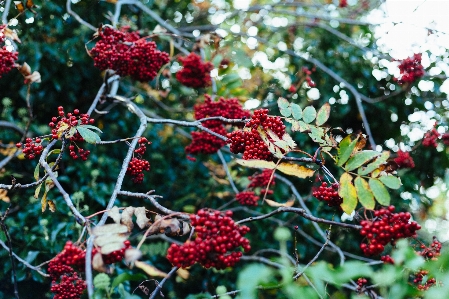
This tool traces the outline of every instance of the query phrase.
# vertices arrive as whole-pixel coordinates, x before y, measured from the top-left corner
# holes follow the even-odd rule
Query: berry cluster
[[[432,129],[425,133],[424,137],[422,142],[423,146],[428,147],[432,147],[436,148],[437,146],[437,140],[440,135],[440,133],[434,128],[432,128]]]
[[[273,156],[257,131],[258,126],[265,130],[269,129],[275,133],[281,139],[285,132],[285,126],[282,122],[280,117],[276,117],[268,116],[268,109],[260,109],[255,111],[250,121],[244,126],[251,130],[238,130],[228,134],[228,143],[230,143],[230,149],[233,154],[243,153],[243,159],[247,160],[252,159],[256,159],[269,161],[273,160]]]
[[[198,263],[207,268],[214,267],[217,269],[223,269],[234,266],[240,259],[242,255],[242,251],[233,251],[241,246],[245,252],[248,252],[251,248],[248,240],[242,236],[249,232],[249,228],[245,226],[237,226],[231,218],[232,212],[227,210],[224,215],[220,212],[207,209],[202,209],[195,215],[190,215],[191,225],[195,228],[196,238],[194,241],[188,241],[182,245],[172,244],[168,250],[167,255],[167,259],[175,266],[184,268],[192,266],[194,263]]]
[[[326,182],[322,182],[322,183],[319,187],[315,187],[312,193],[312,195],[318,199],[318,200],[326,202],[329,207],[339,207],[343,201],[343,199],[339,196],[338,192],[339,184],[335,183],[328,187]]]
[[[401,61],[400,62],[399,68],[401,76],[398,78],[393,78],[400,84],[407,83],[411,83],[422,77],[424,74],[424,70],[422,65],[421,64],[422,55],[420,54],[414,54],[414,56],[412,57],[407,58]]]
[[[397,153],[398,156],[394,159],[399,168],[414,168],[415,166],[413,158],[411,157],[409,152],[406,152],[399,150]]]
[[[274,171],[275,170],[268,169],[264,169],[261,173],[248,177],[250,181],[250,183],[247,188],[258,188],[256,187],[266,188],[269,183],[271,187],[272,186],[276,184],[275,183],[274,179],[270,181],[272,175]],[[273,190],[268,190],[269,192],[267,193],[272,194]]]
[[[256,195],[254,191],[243,191],[237,194],[236,195],[236,199],[241,205],[256,206],[258,205],[259,196]]]
[[[311,88],[316,86],[316,83],[312,80],[310,76],[315,70],[315,68],[314,68],[311,70],[310,71],[307,67],[303,67],[302,70],[302,72],[306,75],[305,79],[309,87],[311,87]],[[344,1],[346,0],[342,0]]]
[[[389,264],[393,264],[395,263],[393,258],[389,255],[384,255],[386,256],[381,256],[381,261],[386,264],[389,263]]]
[[[4,46],[0,48],[0,79],[2,75],[7,73],[15,66],[15,62],[18,58],[18,52],[12,52],[7,50],[6,46]],[[4,43],[4,30],[6,27],[6,25],[0,25],[0,43]]]
[[[357,283],[357,290],[355,290],[359,293],[363,292],[364,286],[365,288],[368,283],[368,280],[365,278],[358,278]]]
[[[183,68],[176,73],[176,77],[179,82],[184,85],[188,87],[197,88],[201,88],[206,87],[211,85],[211,81],[210,72],[213,68],[213,64],[209,62],[203,62],[200,56],[192,52],[188,56],[184,57],[180,57],[178,60],[183,64]]]
[[[366,243],[362,243],[360,247],[366,256],[381,254],[380,253],[384,250],[384,246],[390,243],[394,245],[396,240],[403,238],[416,237],[416,231],[420,229],[420,225],[413,221],[410,221],[411,215],[407,212],[393,213],[396,207],[390,206],[387,208],[383,208],[374,212],[375,219],[372,221],[365,220],[361,222],[362,227],[360,234],[366,238]]]
[[[422,249],[418,254],[426,258],[427,259],[433,259],[439,256],[441,251],[442,245],[435,236],[434,238],[433,236],[433,242],[428,247],[423,244],[421,245],[421,249]]]
[[[59,139],[61,135],[65,132],[69,132],[71,128],[75,127],[79,125],[86,125],[94,123],[94,119],[90,118],[89,114],[82,114],[78,109],[74,109],[72,113],[65,114],[63,106],[58,106],[58,117],[53,117],[49,125],[53,139]],[[90,150],[85,150],[76,145],[76,142],[80,142],[84,141],[83,137],[77,132],[67,139],[70,141],[69,149],[69,153],[71,157],[75,160],[79,158],[85,161],[88,157],[90,153]]]
[[[205,95],[205,103],[194,105],[195,119],[199,120],[210,117],[218,117],[220,116],[229,119],[243,119],[250,116],[250,112],[243,110],[242,106],[236,98],[227,99],[221,98],[217,101],[213,101],[209,95]],[[211,154],[215,153],[227,143],[224,140],[207,132],[192,132],[192,143],[185,148],[186,152],[190,154],[196,154],[200,153],[205,154]],[[208,120],[201,122],[203,126],[220,135],[225,136],[227,133],[224,124],[221,120]]]
[[[424,277],[428,275],[428,271],[424,270],[421,270],[414,274],[414,276],[413,283],[417,285],[418,290],[425,291],[423,290],[427,290],[432,286],[436,284],[436,279],[434,278],[428,278],[424,284],[422,284],[423,280]]]
[[[159,51],[155,43],[147,41],[145,38],[141,38],[137,32],[127,32],[128,28],[125,27],[120,30],[116,30],[110,27],[105,27],[99,34],[100,39],[91,50],[90,53],[94,60],[94,66],[102,70],[113,69],[119,76],[130,76],[134,79],[142,82],[149,81],[155,78],[161,67],[171,61],[167,53]]]
[[[26,158],[31,160],[42,153],[43,149],[43,147],[41,144],[42,140],[39,138],[35,138],[34,140],[31,138],[26,138],[25,143],[26,144],[20,143],[16,143],[16,147],[20,149],[20,148],[24,147],[23,152]]]
[[[72,266],[73,266],[82,271],[85,263],[85,254],[82,249],[72,244],[69,240],[65,245],[64,250],[49,262],[48,271],[52,280],[51,290],[55,295],[55,299],[70,299],[79,298],[86,288],[86,283],[78,274]],[[62,280],[58,285],[57,281],[60,279]]]
[[[132,176],[132,181],[135,183],[142,183],[143,181],[144,175],[143,171],[149,171],[150,169],[150,165],[148,161],[143,159],[141,159],[134,157],[129,163],[126,174]]]

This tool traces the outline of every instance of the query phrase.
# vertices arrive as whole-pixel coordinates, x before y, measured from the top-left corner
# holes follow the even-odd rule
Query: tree
[[[381,4],[377,1],[359,1],[350,5],[344,1],[298,2],[260,1],[243,9],[232,9],[238,2],[178,1],[143,2],[127,0],[92,3],[55,1],[37,6],[31,1],[13,3],[7,0],[4,5],[0,30],[0,88],[2,97],[0,191],[2,263],[0,295],[7,297],[102,298],[155,298],[159,296],[199,298],[301,298],[350,297],[356,294],[370,298],[395,294],[395,298],[445,298],[449,275],[445,269],[449,255],[442,253],[442,243],[418,225],[444,207],[444,197],[429,202],[424,190],[443,186],[448,163],[447,103],[438,88],[447,78],[427,71],[447,60],[448,54],[419,53],[397,62],[377,48],[372,25],[360,18]],[[410,121],[412,115],[428,115],[435,127]],[[421,79],[434,83],[434,90],[416,88]],[[422,131],[419,139],[408,138],[407,131]],[[388,64],[397,64],[396,74],[386,72]],[[432,56],[428,68],[422,66],[422,57]],[[371,74],[377,69],[379,81]]]

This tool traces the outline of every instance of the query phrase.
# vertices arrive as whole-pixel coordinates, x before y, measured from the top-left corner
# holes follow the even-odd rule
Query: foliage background
[[[257,98],[263,107],[270,107],[270,114],[277,114],[276,100],[280,95],[303,106],[312,104],[319,107],[334,98],[329,126],[343,128],[347,133],[364,131],[354,98],[344,86],[319,69],[311,75],[320,93],[319,99],[313,101],[308,94],[309,88],[301,83],[295,96],[287,87],[302,80],[301,67],[313,68],[313,64],[278,49],[301,47],[297,50],[319,60],[368,97],[382,96],[393,82],[391,73],[379,81],[372,74],[372,69],[383,68],[378,61],[389,53],[378,53],[372,26],[339,23],[337,30],[364,46],[360,49],[314,24],[330,24],[318,19],[292,16],[281,11],[308,12],[320,15],[331,15],[335,11],[343,18],[358,19],[380,5],[382,1],[359,1],[345,9],[340,9],[330,1],[296,2],[305,4],[293,7],[286,2],[257,1],[258,9],[251,12],[234,11],[232,1],[149,1],[144,4],[167,22],[187,34],[182,46],[190,50],[194,45],[193,26],[206,29],[202,33],[219,28],[229,33],[223,40],[210,43],[205,49],[206,59],[219,63],[221,57],[229,60],[228,68],[218,70],[218,95],[238,97],[243,103]],[[42,83],[32,86],[31,98],[34,114],[30,134],[35,136],[49,133],[48,123],[61,104],[67,111],[75,108],[86,111],[103,81],[101,72],[95,68],[84,47],[94,33],[67,14],[63,0],[37,2],[37,15],[27,11],[13,28],[18,31],[22,43],[18,45],[20,62],[25,62],[42,74]],[[191,212],[204,207],[218,208],[234,198],[217,155],[199,156],[197,162],[187,161],[184,147],[189,144],[188,130],[167,125],[150,124],[144,135],[152,142],[146,155],[151,164],[151,170],[140,187],[125,179],[124,189],[142,193],[153,189],[164,198],[159,203],[173,210]],[[66,240],[76,240],[81,231],[58,192],[52,190],[49,195],[57,204],[57,213],[41,212],[40,201],[33,197],[34,190],[17,190],[8,194],[13,204],[12,212],[6,221],[12,235],[14,252],[34,265],[47,261],[60,252]],[[401,133],[401,125],[424,128],[424,124],[410,123],[409,116],[418,111],[431,114],[443,131],[447,130],[447,95],[438,91],[445,78],[435,77],[426,79],[435,82],[434,90],[426,93],[412,86],[395,86],[406,90],[377,104],[363,104],[375,141],[385,149],[394,141],[391,147],[395,152],[399,142],[411,147],[417,145]],[[90,146],[91,155],[85,163],[75,163],[65,156],[59,172],[59,180],[85,216],[104,209],[115,182],[128,145],[115,144],[110,146]],[[445,196],[448,162],[447,148],[430,149],[417,146],[412,152],[416,165],[414,170],[399,170],[404,186],[393,195],[397,210],[411,210],[419,222],[435,216],[446,218]],[[202,95],[212,90],[194,90],[181,86],[174,77],[177,63],[174,58],[166,74],[149,83],[136,83],[127,78],[122,79],[118,93],[125,96],[142,95],[138,104],[148,115],[183,120],[193,120],[192,106],[203,99]],[[189,279],[173,278],[163,287],[168,298],[183,298],[190,294],[205,292],[215,294],[216,286],[223,285],[232,290],[242,287],[235,273],[265,273],[266,268],[249,269],[246,262],[241,262],[231,271],[206,270],[194,265]],[[25,99],[27,89],[19,72],[13,71],[0,79],[1,119],[24,127],[28,120]],[[110,113],[93,115],[103,131],[102,140],[110,140],[132,136],[138,125],[138,118],[121,107],[108,102],[101,105]],[[21,298],[49,297],[50,281],[19,263],[17,272]],[[81,1],[71,6],[81,16],[92,25],[111,24],[114,2]],[[267,220],[251,223],[249,238],[254,252],[260,249],[280,249],[280,243],[272,236],[279,222]],[[119,25],[141,30],[146,34],[150,34],[159,23],[132,5],[123,5]],[[314,214],[326,219],[337,218],[341,215],[310,196],[314,180],[291,179]],[[9,184],[11,174],[21,182],[32,181],[35,162],[18,158],[0,171],[0,183]],[[167,240],[156,239],[148,242],[144,248],[145,260],[167,272],[171,266],[164,257]],[[331,239],[344,250],[360,256],[360,235],[347,230],[335,228]],[[306,264],[319,250],[297,233],[295,238],[286,243],[287,253],[292,255],[295,246],[302,264]],[[7,251],[1,249],[0,297],[12,298],[11,265]],[[125,289],[130,293],[146,276],[137,269],[130,270],[119,264],[113,278],[125,272],[130,276],[122,276]],[[297,225],[310,236],[321,239],[308,220],[280,214],[277,219],[286,222],[287,228]],[[256,171],[236,166],[226,152],[233,176],[241,191],[248,182],[247,177]],[[282,203],[292,196],[289,188],[277,180],[274,197]],[[145,206],[151,209],[148,202],[127,197],[119,197],[116,206]],[[258,29],[257,37],[268,40],[250,49],[246,32],[253,26]],[[283,292],[262,291],[257,294],[259,298],[291,298],[286,287]],[[303,151],[313,153],[317,147],[298,133],[295,138]],[[1,129],[0,138],[4,144],[17,142],[20,136],[9,130]],[[261,16],[265,13],[271,17],[278,16],[288,20],[288,26],[274,26]],[[160,48],[169,53],[171,36],[161,35],[154,39]],[[326,250],[319,258],[337,266],[336,254]],[[426,197],[426,189],[434,185],[444,191],[436,198]],[[329,288],[328,292],[336,299],[350,296],[346,290]],[[274,68],[269,69],[255,60],[264,52]],[[429,68],[448,58],[448,50],[435,57]],[[283,274],[267,273],[263,278],[272,284]],[[222,14],[233,14],[224,23],[215,24],[216,17]],[[234,218],[240,219],[250,216],[245,210],[236,210]],[[273,209],[262,205],[251,210],[264,213]],[[141,233],[137,232],[130,238],[133,244],[138,242]],[[236,23],[241,25],[239,34],[230,31]],[[428,241],[432,236],[424,231],[419,236]],[[3,212],[8,205],[0,201],[0,208]],[[390,121],[393,114],[397,116],[396,122]],[[332,173],[338,171],[328,163]]]

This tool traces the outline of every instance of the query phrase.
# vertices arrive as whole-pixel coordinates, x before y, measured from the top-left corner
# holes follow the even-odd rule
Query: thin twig
[[[12,269],[12,276],[14,288],[14,294],[16,299],[19,299],[16,270],[15,264],[13,256],[12,244],[7,225],[4,222],[8,214],[11,204],[10,204],[3,215],[1,215],[0,220],[0,225],[6,237],[6,240],[8,244],[9,250],[9,256],[11,261]]]
[[[3,13],[2,16],[2,22],[4,25],[8,24],[8,16],[12,0],[6,0]]]
[[[221,161],[224,169],[226,173],[231,186],[235,194],[239,193],[239,191],[235,185],[234,181],[230,172],[226,161],[223,155],[221,150],[218,150],[217,154]]]
[[[148,298],[150,299],[154,299],[159,291],[161,290],[164,284],[171,276],[171,275],[179,269],[178,267],[173,267],[171,270],[163,280],[158,284],[157,285],[154,291],[152,292],[150,297]]]
[[[92,25],[84,20],[76,13],[72,10],[71,5],[71,0],[67,0],[66,3],[66,8],[67,12],[71,15],[81,24],[85,26],[94,31],[97,31],[97,28]]]
[[[294,280],[296,280],[303,275],[305,271],[311,264],[317,260],[319,256],[323,251],[328,244],[330,240],[330,231],[331,230],[327,231],[327,237],[326,241],[317,253],[302,270],[293,277]]]

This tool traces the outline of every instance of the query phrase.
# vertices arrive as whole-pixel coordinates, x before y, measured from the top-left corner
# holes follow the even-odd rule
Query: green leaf
[[[298,104],[292,103],[291,102],[290,106],[292,113],[293,118],[295,118],[297,120],[301,119],[303,114],[302,111],[301,107]]]
[[[284,98],[280,97],[277,102],[278,106],[280,110],[282,109],[286,109],[290,107],[290,103]]]
[[[334,277],[337,284],[340,285],[349,281],[356,278],[363,277],[369,277],[374,273],[371,267],[365,263],[358,261],[346,261],[341,267],[337,268],[336,272]]]
[[[358,176],[355,178],[354,183],[359,201],[366,209],[373,210],[375,206],[375,203],[373,194],[369,188],[369,185],[367,181],[362,178]]]
[[[369,150],[365,150],[367,151],[362,151],[357,153],[349,159],[345,167],[345,171],[350,171],[359,167],[371,160],[375,157],[379,155],[380,155],[380,153],[375,151]]]
[[[340,142],[338,150],[338,155],[337,164],[338,166],[342,166],[350,157],[357,143],[357,138],[351,142],[350,135],[346,137]]]
[[[328,119],[330,115],[331,107],[329,103],[325,103],[319,110],[317,113],[316,120],[316,125],[319,126],[323,125]]]
[[[86,128],[84,128],[80,126],[78,126],[77,129],[78,132],[83,138],[87,143],[96,144],[96,143],[101,141],[99,135],[92,131]]]
[[[117,287],[120,284],[126,281],[142,281],[148,278],[147,277],[147,276],[143,274],[132,274],[125,272],[123,273],[122,273],[115,278],[114,279],[111,286],[112,288],[113,289]]]
[[[232,82],[234,82],[240,80],[240,76],[236,73],[231,73],[233,74],[229,74],[223,77],[220,82],[224,85],[226,85]]]
[[[370,178],[369,181],[369,185],[375,198],[379,204],[386,206],[390,205],[390,196],[387,189],[386,189],[384,184],[379,180],[374,178]]]
[[[303,111],[303,121],[306,123],[310,123],[314,120],[315,120],[317,114],[315,108],[312,106],[307,106]]]
[[[290,116],[292,112],[290,108],[290,107],[286,108],[280,108],[280,112],[282,116],[287,117],[289,117]]]
[[[262,264],[251,264],[242,269],[239,273],[237,280],[237,289],[241,290],[240,297],[247,299],[254,299],[258,298],[257,293],[258,293],[257,288],[261,283],[266,283],[270,281],[274,275],[273,270],[266,266]]]
[[[39,169],[40,165],[38,162],[37,164],[34,171],[34,177],[37,182],[39,179]]]
[[[342,202],[341,207],[346,214],[351,214],[355,209],[357,205],[357,193],[355,188],[353,184],[352,183],[352,177],[351,175],[347,173],[343,173],[343,174],[340,179],[340,183],[339,194],[343,199],[343,204]]]
[[[222,60],[223,60],[223,56],[220,54],[219,54],[215,56],[212,61],[212,63],[217,69],[220,65]]]
[[[381,166],[383,164],[386,162],[390,155],[390,152],[388,151],[384,151],[376,160],[364,167],[359,168],[358,173],[360,175],[366,175],[370,173]]]
[[[103,273],[98,273],[94,278],[93,283],[95,288],[98,289],[102,289],[106,291],[108,291],[108,290],[110,286],[110,278],[107,274]]]
[[[379,177],[379,180],[390,189],[398,189],[402,185],[401,181],[398,177],[391,175],[387,175]]]
[[[288,146],[292,149],[293,149],[298,145],[295,142],[288,133],[284,133],[283,138],[282,136],[282,140],[286,142]]]
[[[311,126],[303,121],[298,121],[299,127],[300,125],[299,131],[302,132],[310,130],[310,128]]]
[[[319,143],[323,143],[325,142],[323,139],[325,133],[323,128],[313,126],[309,126],[311,132],[308,134],[312,139],[315,142]]]
[[[91,129],[100,132],[98,133],[103,133],[98,127],[91,125],[80,125],[78,126],[77,127],[77,128],[82,127],[87,129]]]

